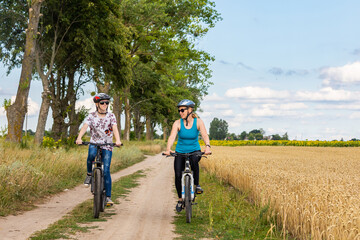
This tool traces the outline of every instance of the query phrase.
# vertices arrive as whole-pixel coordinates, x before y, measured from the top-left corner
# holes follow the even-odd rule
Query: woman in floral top
[[[115,136],[117,146],[121,146],[121,143],[116,121],[115,114],[107,112],[108,107],[110,99],[108,95],[103,93],[99,93],[92,99],[96,105],[96,111],[89,114],[90,115],[86,118],[76,141],[77,144],[82,144],[82,137],[85,133],[88,127],[90,127],[91,143],[113,143],[113,136]],[[113,147],[106,145],[101,147],[102,149],[102,157],[104,165],[104,174],[107,206],[113,205],[111,198],[111,190],[112,184],[110,172],[110,167]],[[87,162],[87,176],[84,183],[88,187],[91,181],[92,163],[96,157],[97,149],[95,145],[90,144],[89,147]]]

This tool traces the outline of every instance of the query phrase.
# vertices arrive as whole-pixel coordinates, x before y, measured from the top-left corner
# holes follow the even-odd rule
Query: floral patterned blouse
[[[108,113],[104,116],[106,117],[100,118],[97,114],[97,112],[93,112],[89,114],[84,123],[87,124],[90,128],[90,133],[91,137],[90,142],[97,143],[112,143],[113,141],[113,130],[112,126],[117,124],[115,116],[113,113]],[[111,151],[113,150],[113,147],[109,146],[103,146],[100,148],[105,149]]]

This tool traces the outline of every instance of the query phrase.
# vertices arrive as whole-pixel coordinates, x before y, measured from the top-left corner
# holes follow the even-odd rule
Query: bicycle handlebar
[[[81,142],[83,143],[78,145],[89,145],[89,144],[97,146],[106,146],[106,145],[114,147],[120,147],[118,146],[114,143],[99,143],[85,142]],[[119,145],[122,146],[123,146],[123,144]],[[75,143],[76,145],[76,142]]]
[[[191,156],[195,155],[197,156],[201,156],[205,155],[205,152],[201,152],[187,153],[186,153],[170,152],[170,155],[166,155],[165,153],[162,153],[163,156],[167,156],[168,157],[173,156],[173,157],[181,155],[184,156]]]

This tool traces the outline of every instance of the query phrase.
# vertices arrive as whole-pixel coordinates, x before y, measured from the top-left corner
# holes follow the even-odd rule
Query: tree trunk
[[[122,108],[121,99],[119,95],[117,94],[114,95],[113,108],[113,112],[116,118],[118,128],[120,139],[122,139],[121,132],[121,118]]]
[[[29,10],[29,19],[28,28],[26,31],[26,38],[25,49],[22,64],[22,69],[18,88],[15,102],[7,108],[6,112],[8,123],[8,131],[7,140],[14,142],[20,142],[21,140],[24,121],[27,110],[27,102],[30,88],[30,84],[32,79],[32,72],[34,64],[34,59],[38,26],[40,14],[41,5],[43,0],[33,0],[31,6]]]
[[[108,94],[110,90],[110,84],[109,82],[105,82],[104,84],[97,82],[96,84],[98,91],[98,93],[104,93]]]
[[[133,120],[134,130],[136,138],[139,142],[141,140],[143,131],[143,125],[144,125],[141,121],[141,117],[140,112],[138,108],[135,108],[133,112],[134,117]]]
[[[76,107],[75,109],[76,101],[76,93],[74,88],[75,82],[75,76],[76,68],[75,68],[68,70],[68,74],[69,80],[68,87],[66,95],[66,98],[69,103],[69,112],[68,114],[69,122],[68,126],[70,127],[69,133],[69,137],[72,137],[77,136],[78,131],[81,123],[79,123],[78,115],[76,112]],[[66,131],[67,133],[67,128]]]
[[[42,101],[39,115],[38,122],[35,135],[35,139],[34,140],[36,144],[40,144],[42,143],[45,132],[45,130],[48,114],[50,106],[50,93],[48,89],[47,88],[47,93],[45,89],[44,88],[44,92],[42,94]]]
[[[150,115],[147,115],[146,118],[146,140],[152,140],[152,130],[151,123],[151,119]]]
[[[124,140],[130,141],[130,124],[131,118],[129,97],[130,93],[130,87],[127,87],[125,90],[124,102],[125,106],[125,121],[124,136]]]
[[[166,141],[167,141],[168,135],[167,137],[168,133],[168,125],[167,127],[168,119],[166,118],[164,119],[163,130],[163,140]]]

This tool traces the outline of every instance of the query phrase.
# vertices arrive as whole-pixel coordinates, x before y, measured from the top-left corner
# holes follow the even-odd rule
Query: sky
[[[216,59],[211,65],[213,85],[209,89],[209,95],[205,97],[201,103],[198,113],[209,131],[210,123],[215,117],[226,121],[229,125],[229,132],[238,134],[260,128],[264,129],[266,135],[278,134],[282,135],[287,132],[290,139],[305,140],[334,140],[360,138],[360,129],[356,127],[360,119],[360,38],[359,24],[360,20],[360,1],[350,0],[339,1],[331,0],[304,1],[266,0],[247,1],[243,0],[215,0],[216,8],[223,18],[203,39],[197,42],[197,47],[210,53]],[[7,76],[5,67],[0,66],[0,103],[16,95],[21,70],[15,70]],[[29,102],[28,129],[36,129],[37,118],[41,102],[40,95],[42,87],[40,81],[32,81]],[[93,85],[89,85],[79,103],[92,104],[88,94],[96,89]],[[4,111],[0,107],[0,128],[4,128],[7,123]],[[49,117],[47,129],[51,127],[51,118]]]

